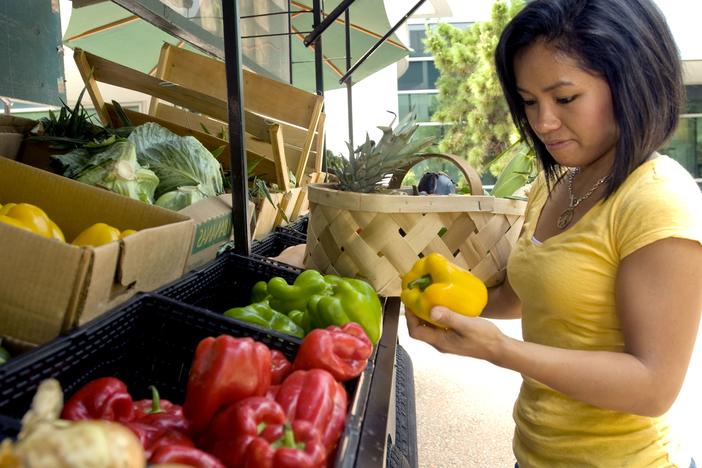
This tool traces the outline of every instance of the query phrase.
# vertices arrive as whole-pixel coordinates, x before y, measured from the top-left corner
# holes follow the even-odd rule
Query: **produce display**
[[[121,424],[106,420],[90,420],[70,421],[58,418],[62,411],[63,397],[60,385],[55,379],[48,379],[41,383],[34,398],[31,409],[26,413],[22,421],[22,429],[15,444],[8,439],[0,443],[0,466],[10,468],[59,468],[97,466],[104,468],[112,468],[127,467],[140,468],[146,465],[141,445],[134,433]]]
[[[8,203],[4,205],[0,205],[0,222],[22,229],[26,230],[50,239],[57,239],[63,242],[65,241],[64,235],[60,228],[55,224],[41,208],[27,203]]]
[[[368,364],[372,346],[359,324],[350,323],[341,328],[335,327],[317,331],[304,339],[292,364],[282,353],[248,337],[237,338],[227,335],[205,338],[199,342],[193,360],[182,406],[161,398],[157,390],[151,386],[152,398],[134,401],[125,382],[113,376],[100,377],[89,382],[75,392],[64,404],[59,382],[52,379],[44,380],[39,387],[31,408],[25,415],[17,442],[4,441],[0,449],[0,467],[42,467],[124,466],[135,467],[171,463],[179,463],[198,468],[241,467],[325,467],[333,457],[345,426],[349,397],[342,382],[359,376]]]
[[[423,320],[436,325],[430,318],[430,312],[433,306],[444,306],[464,315],[471,316],[478,316],[487,303],[487,289],[484,283],[470,272],[459,267],[440,254],[432,253],[415,262],[412,268],[402,279],[402,285],[401,300],[406,307]]]
[[[80,233],[72,242],[73,245],[80,246],[91,246],[96,247],[117,240],[122,239],[136,232],[135,230],[129,229],[122,231],[104,223],[95,223]]]
[[[52,163],[57,166],[62,175],[139,200],[176,211],[205,198],[216,196],[224,192],[221,164],[196,138],[189,136],[182,137],[153,122],[148,122],[133,128],[127,137],[112,135],[102,140],[89,142],[63,155],[52,156]]]
[[[382,308],[378,295],[370,284],[362,280],[331,275],[324,275],[313,269],[303,271],[290,285],[283,277],[274,277],[267,281],[259,281],[253,286],[251,294],[252,304],[227,310],[225,315],[294,336],[301,337],[315,329],[324,328],[332,325],[341,326],[354,322],[360,325],[372,343],[378,343],[382,330]]]
[[[0,206],[0,222],[29,231],[47,238],[60,240],[65,243],[65,236],[57,224],[39,207],[26,203],[8,203]],[[96,247],[123,238],[138,231],[131,229],[120,230],[104,223],[95,223],[77,235],[71,244],[78,246],[89,246]]]
[[[363,371],[372,352],[372,344],[361,326],[354,322],[350,322],[342,327],[330,326],[325,329],[314,329],[305,338],[299,350],[293,366],[294,370],[319,368],[327,370],[338,382],[346,382],[358,376]]]

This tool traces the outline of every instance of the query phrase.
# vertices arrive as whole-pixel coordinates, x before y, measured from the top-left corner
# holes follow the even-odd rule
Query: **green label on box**
[[[198,225],[196,229],[195,236],[191,253],[194,254],[209,247],[222,243],[228,240],[232,231],[231,215],[227,213],[219,216],[208,221]]]

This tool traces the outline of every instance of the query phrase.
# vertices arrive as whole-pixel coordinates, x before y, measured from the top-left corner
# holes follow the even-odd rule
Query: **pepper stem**
[[[423,292],[428,286],[432,284],[433,280],[430,274],[427,274],[423,276],[412,281],[408,283],[408,288],[413,289],[411,288],[418,287]]]
[[[147,414],[153,414],[162,413],[166,411],[161,408],[160,401],[160,396],[158,391],[155,386],[152,385],[147,388],[152,391],[152,405],[150,409]]]
[[[300,450],[304,450],[306,446],[304,442],[296,442],[294,432],[291,425],[289,421],[286,421],[284,425],[284,431],[283,436],[272,444],[271,446],[276,449],[282,447],[299,449]]]

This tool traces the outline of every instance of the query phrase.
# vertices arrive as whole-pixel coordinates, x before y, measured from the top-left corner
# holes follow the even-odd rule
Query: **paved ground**
[[[409,338],[403,315],[399,328],[399,341],[412,358],[416,396],[418,453],[420,467],[442,468],[446,467],[477,468],[510,468],[514,466],[511,444],[513,425],[511,414],[513,402],[517,395],[521,379],[520,375],[478,360],[449,355],[443,355],[424,343]],[[673,418],[679,422],[688,441],[694,449],[697,463],[702,459],[702,444],[698,425],[702,418],[702,332],[697,341],[697,349],[688,373],[688,378],[672,412]],[[508,335],[521,338],[521,331],[519,321],[494,321]]]

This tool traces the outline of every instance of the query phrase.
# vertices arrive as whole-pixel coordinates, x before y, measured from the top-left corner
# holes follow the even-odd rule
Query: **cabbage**
[[[128,141],[124,140],[115,143],[102,152],[97,154],[84,161],[85,165],[79,170],[76,166],[70,166],[66,172],[73,174],[72,177],[79,181],[87,184],[104,188],[128,197],[149,203],[153,203],[154,193],[159,183],[159,179],[154,172],[139,165],[137,159],[134,145]]]
[[[195,138],[191,136],[181,137],[153,122],[148,122],[135,128],[127,139],[134,144],[139,162],[154,171],[160,181],[155,194],[158,199],[164,194],[187,186],[198,187],[200,191],[209,198],[224,192],[220,162]]]
[[[177,211],[208,197],[198,187],[192,186],[187,186],[183,187],[179,187],[175,190],[165,193],[158,198],[155,203],[158,206],[175,211]]]

